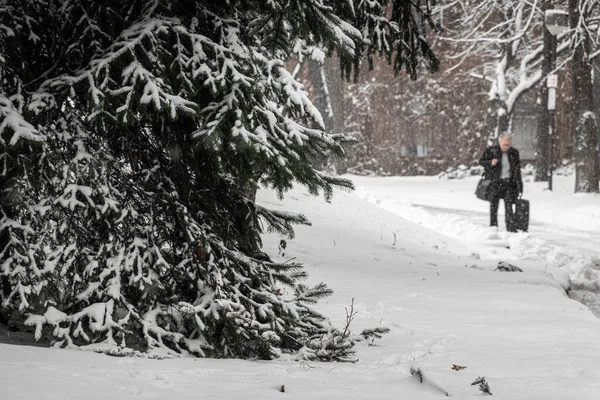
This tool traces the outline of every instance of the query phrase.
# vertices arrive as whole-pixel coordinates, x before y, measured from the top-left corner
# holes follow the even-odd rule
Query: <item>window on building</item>
[[[400,155],[403,157],[426,157],[428,154],[428,146],[425,144],[416,144],[414,145],[402,145],[400,151]]]

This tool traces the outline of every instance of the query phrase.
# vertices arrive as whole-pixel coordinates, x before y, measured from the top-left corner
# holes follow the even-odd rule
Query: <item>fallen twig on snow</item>
[[[497,268],[493,271],[500,270],[498,271],[515,272],[522,272],[524,271],[520,268],[516,266],[503,261],[501,261],[500,263],[499,261]]]
[[[421,368],[412,366],[410,370],[411,374],[419,379],[421,383],[431,388],[444,394],[445,396],[450,397],[449,392],[440,384],[431,378],[428,374],[424,374]]]

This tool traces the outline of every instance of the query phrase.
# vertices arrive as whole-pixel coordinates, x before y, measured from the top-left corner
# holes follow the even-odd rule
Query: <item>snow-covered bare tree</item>
[[[318,299],[331,293],[323,283],[311,288],[299,283],[306,275],[299,263],[275,263],[262,249],[260,233],[267,229],[293,236],[293,223],[309,223],[304,216],[269,210],[255,203],[252,193],[259,186],[272,187],[282,195],[296,182],[329,199],[335,187],[352,188],[350,181],[326,175],[312,167],[310,160],[325,154],[343,154],[336,138],[324,131],[322,117],[309,100],[303,88],[284,67],[284,60],[295,52],[319,60],[335,51],[353,61],[364,41],[353,0],[252,1],[84,0],[0,0],[0,146],[2,198],[0,213],[0,318],[35,328],[35,336],[51,335],[59,346],[87,346],[100,351],[119,352],[131,347],[142,351],[220,357],[273,357],[305,347],[303,354],[324,359],[348,359],[353,341],[331,326],[312,306]],[[398,64],[412,63],[413,50],[430,57],[413,22],[421,15],[411,1],[394,1],[409,5],[404,22],[390,25],[408,43],[397,55]]]
[[[474,56],[488,58],[494,62],[484,64],[483,74],[473,70],[470,74],[491,80],[490,100],[496,121],[491,135],[492,139],[499,131],[511,128],[511,118],[516,101],[528,90],[545,81],[548,74],[570,65],[572,73],[577,125],[575,134],[574,155],[578,170],[575,191],[598,191],[598,168],[597,137],[595,133],[590,59],[597,54],[599,1],[570,1],[569,4],[544,0],[535,1],[513,0],[500,2],[489,0],[477,2],[458,0],[448,0],[440,6],[445,10],[464,9],[464,17],[458,27],[450,32],[447,38],[464,44],[464,50],[456,56],[461,60]],[[540,85],[540,120],[538,126],[536,164],[537,168],[536,179],[545,180],[547,175],[549,141],[548,130],[547,93],[544,85]],[[571,29],[555,38],[547,32],[544,22],[545,10],[556,8],[565,10],[568,5]],[[498,54],[497,58],[492,57],[494,53]]]
[[[440,12],[459,14],[458,21],[452,21],[451,25],[445,26],[446,32],[445,39],[463,45],[454,57],[457,61],[457,67],[470,57],[476,57],[481,60],[481,64],[468,72],[473,77],[490,81],[489,100],[489,130],[490,140],[496,138],[499,132],[510,129],[515,105],[521,96],[542,80],[542,72],[540,68],[542,57],[542,40],[543,18],[539,1],[513,0],[500,1],[490,0],[477,1],[467,0],[448,0],[440,2],[439,7]]]

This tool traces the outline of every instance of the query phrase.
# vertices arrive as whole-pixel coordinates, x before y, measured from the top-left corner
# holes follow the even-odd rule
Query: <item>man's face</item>
[[[505,152],[510,148],[512,143],[512,139],[508,138],[501,137],[500,139],[499,137],[499,144],[501,148],[502,151]]]

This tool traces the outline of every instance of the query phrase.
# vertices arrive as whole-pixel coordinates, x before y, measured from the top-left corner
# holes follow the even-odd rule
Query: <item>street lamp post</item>
[[[551,72],[547,77],[546,82],[548,89],[548,100],[547,104],[548,114],[548,148],[547,152],[548,158],[547,162],[548,184],[548,190],[553,191],[553,150],[555,127],[556,90],[558,81],[557,76],[554,72],[556,68],[556,37],[568,29],[568,13],[561,10],[550,9],[545,11],[545,25],[548,31],[552,36],[550,48],[545,54],[550,58]],[[548,43],[544,40],[544,44]]]
[[[547,76],[548,98],[547,106],[548,110],[548,148],[547,152],[548,156],[548,164],[547,168],[548,174],[548,190],[553,191],[553,147],[554,143],[555,121],[556,87],[557,89],[557,75],[553,73]],[[555,69],[555,57],[553,54],[552,60],[553,62],[552,69]]]

